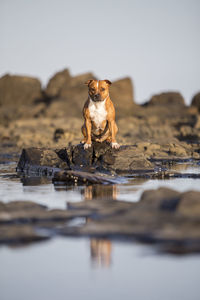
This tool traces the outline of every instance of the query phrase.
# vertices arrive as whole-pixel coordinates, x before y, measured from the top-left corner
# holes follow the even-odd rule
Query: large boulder
[[[42,97],[41,83],[38,79],[24,76],[12,76],[8,74],[0,78],[0,124],[8,125],[11,120],[22,118],[28,118],[38,114],[44,108],[44,104],[36,105],[37,100],[41,99]]]
[[[73,77],[67,77],[67,69],[65,71],[58,73],[51,79],[47,86],[45,92],[48,96],[52,95],[52,98],[55,93],[49,93],[49,86],[57,92],[57,96],[51,103],[47,109],[46,113],[48,117],[75,117],[82,118],[82,111],[84,103],[86,100],[88,95],[87,88],[84,84],[87,80],[92,79],[96,79],[92,73],[87,73],[83,74]],[[58,87],[56,82],[56,78],[60,78],[59,84],[62,80],[62,85]],[[53,78],[55,78],[54,80],[55,86],[52,86],[51,81],[53,82]]]
[[[173,109],[175,107],[185,107],[185,102],[183,96],[178,92],[164,92],[164,93],[153,95],[148,103],[145,104],[148,106],[161,106],[172,107],[173,105]]]
[[[29,171],[46,173],[45,172],[53,174],[56,169],[63,170],[63,169],[80,170],[94,172],[96,171],[113,173],[112,174],[147,171],[154,171],[154,164],[149,161],[135,146],[121,146],[119,150],[112,149],[109,143],[104,142],[102,143],[93,143],[91,148],[84,150],[83,144],[80,144],[59,150],[55,150],[36,148],[28,148],[23,150],[17,167],[17,171]]]
[[[24,76],[14,76],[7,74],[0,78],[0,106],[7,105],[14,106],[31,104],[36,100],[40,98],[41,98],[42,93],[41,88],[41,83],[38,79],[30,77]]]
[[[51,175],[53,173],[59,169],[69,168],[68,167],[67,162],[63,160],[58,156],[54,150],[49,149],[31,148],[26,148],[28,149],[23,149],[17,167],[17,171],[22,172],[35,172],[39,174]]]
[[[113,82],[113,83],[110,88],[110,96],[112,101],[113,101],[116,111],[116,117],[117,119],[122,118],[124,118],[128,116],[133,115],[134,109],[135,108],[134,101],[133,85],[131,79],[128,77]]]
[[[71,77],[68,69],[64,69],[64,70],[57,73],[52,77],[50,79],[45,90],[45,94],[49,97],[52,98],[58,96],[61,89],[64,84],[69,84]]]

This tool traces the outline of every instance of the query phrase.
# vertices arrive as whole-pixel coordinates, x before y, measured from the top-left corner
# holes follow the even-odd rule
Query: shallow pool
[[[158,253],[153,247],[130,242],[117,242],[104,239],[86,238],[58,238],[22,247],[16,247],[0,246],[0,300],[21,300],[26,299],[30,300],[79,299],[123,299],[182,300],[194,300],[199,299],[200,287],[199,283],[200,273],[200,255],[193,255],[177,256]],[[17,200],[29,200],[44,204],[51,208],[60,208],[65,209],[67,201],[78,201],[103,197],[108,197],[128,201],[138,201],[143,191],[149,189],[155,189],[162,186],[173,188],[179,191],[194,190],[200,190],[200,179],[145,180],[141,179],[130,179],[122,185],[96,186],[85,187],[81,186],[69,187],[51,185],[51,178],[25,178],[21,179],[15,175],[15,164],[1,166],[0,185],[0,200],[5,202]],[[197,166],[188,165],[182,167],[181,172],[196,172],[200,170]]]

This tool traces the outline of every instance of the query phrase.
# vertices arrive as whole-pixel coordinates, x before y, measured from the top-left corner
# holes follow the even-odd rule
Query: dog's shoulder
[[[108,113],[108,119],[110,117],[115,118],[115,108],[113,103],[111,99],[109,98],[111,97],[109,97],[106,102],[106,109]]]

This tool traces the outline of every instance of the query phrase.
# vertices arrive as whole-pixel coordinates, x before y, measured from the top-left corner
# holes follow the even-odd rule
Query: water
[[[178,300],[194,300],[199,299],[200,287],[199,283],[200,273],[200,255],[177,256],[157,253],[154,247],[139,244],[131,242],[121,242],[91,238],[63,238],[59,237],[46,242],[20,247],[14,247],[0,246],[0,300],[20,300],[27,299],[31,300],[78,299],[126,299]],[[166,186],[180,191],[193,190],[200,190],[200,179],[145,180],[131,179],[126,184],[113,186],[75,187],[67,188],[63,186],[53,187],[50,179],[29,178],[21,179],[15,176],[15,165],[1,165],[0,188],[0,200],[4,202],[16,200],[29,200],[44,204],[51,208],[58,208],[65,209],[67,201],[79,201],[104,195],[126,201],[138,201],[142,192],[148,189],[155,189],[160,186]],[[197,165],[186,164],[173,167],[180,172],[192,172],[199,173],[200,169]]]
[[[99,258],[94,258],[91,254],[91,242],[87,239],[70,239],[58,238],[51,241],[27,247],[14,249],[0,248],[0,263],[1,267],[0,278],[0,290],[2,300],[18,300],[27,299],[31,300],[80,299],[124,299],[136,299],[165,300],[174,299],[189,300],[187,299],[195,300],[199,299],[200,285],[199,287],[200,269],[200,260],[198,256],[177,257],[165,255],[160,255],[156,254],[148,248],[140,245],[128,243],[119,243],[115,242],[110,245],[110,260],[104,261]]]

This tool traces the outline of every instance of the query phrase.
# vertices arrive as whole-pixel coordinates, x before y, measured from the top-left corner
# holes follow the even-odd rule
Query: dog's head
[[[91,101],[98,102],[103,101],[108,97],[109,93],[109,88],[111,84],[112,83],[108,80],[89,80],[84,84],[88,85],[88,89],[89,97],[93,100]]]

